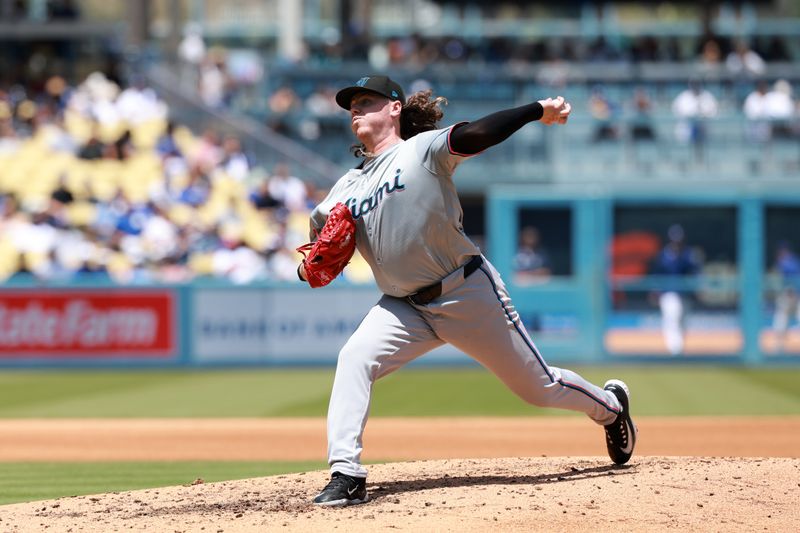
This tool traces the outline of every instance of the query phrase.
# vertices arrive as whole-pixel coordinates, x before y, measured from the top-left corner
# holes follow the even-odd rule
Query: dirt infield
[[[320,418],[277,418],[271,419],[43,419],[0,420],[0,461],[133,461],[206,460],[266,460],[275,461],[324,460],[326,453],[325,420]],[[523,417],[493,418],[375,418],[369,421],[365,435],[364,461],[392,461],[434,459],[551,456],[601,456],[606,454],[601,429],[583,417],[528,418]],[[636,417],[640,435],[636,455],[800,457],[800,417],[762,417]]]
[[[250,531],[373,531],[381,529],[455,531],[549,531],[559,529],[582,531],[612,529],[659,531],[798,531],[800,526],[800,417],[718,418],[641,418],[638,453],[630,465],[615,468],[605,457],[601,430],[583,418],[551,418],[373,419],[365,436],[367,459],[405,461],[370,466],[369,504],[340,510],[314,508],[308,501],[327,480],[327,471],[72,498],[0,507],[0,530],[5,531]],[[287,460],[320,459],[325,453],[324,421],[320,419],[244,419],[226,420],[0,420],[0,461],[158,460]]]

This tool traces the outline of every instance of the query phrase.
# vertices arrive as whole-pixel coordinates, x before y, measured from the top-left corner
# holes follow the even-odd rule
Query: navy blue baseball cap
[[[390,99],[405,103],[405,99],[403,90],[400,85],[386,76],[368,76],[360,78],[353,86],[342,89],[337,93],[335,98],[338,105],[346,110],[350,110],[350,103],[354,95],[364,91],[376,93]]]

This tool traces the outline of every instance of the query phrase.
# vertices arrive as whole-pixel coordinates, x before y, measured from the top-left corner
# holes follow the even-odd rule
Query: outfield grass
[[[322,469],[326,468],[326,463],[321,462],[159,462],[81,463],[0,463],[0,505],[62,497],[190,484],[198,478],[208,482],[250,478]]]
[[[0,418],[129,417],[238,417],[325,416],[334,369],[248,369],[243,370],[185,371],[6,371],[0,373]],[[703,415],[773,415],[800,414],[800,368],[756,369],[685,366],[642,366],[575,368],[590,381],[601,384],[609,377],[623,378],[631,388],[635,413],[639,415],[692,416]],[[404,369],[376,383],[371,416],[565,416],[565,411],[530,407],[511,394],[498,379],[484,370],[472,368]]]

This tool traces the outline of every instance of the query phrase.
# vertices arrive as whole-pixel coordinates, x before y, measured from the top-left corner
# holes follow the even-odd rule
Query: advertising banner
[[[334,364],[339,351],[381,295],[376,289],[346,287],[312,290],[307,288],[255,289],[199,289],[194,292],[192,333],[194,362],[221,364],[231,363]],[[424,359],[429,362],[447,360],[463,357],[457,350],[449,347],[439,349]]]
[[[35,357],[70,359],[159,358],[174,356],[177,348],[174,302],[173,293],[169,290],[152,289],[38,290],[6,290],[0,293],[0,359],[21,359]]]

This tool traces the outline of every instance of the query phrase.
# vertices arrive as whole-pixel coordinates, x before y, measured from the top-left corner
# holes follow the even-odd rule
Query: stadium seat
[[[87,226],[93,224],[97,218],[97,208],[94,204],[84,201],[70,203],[65,209],[66,219],[70,225],[77,227]]]
[[[157,142],[160,137],[166,130],[167,122],[162,119],[155,119],[135,125],[131,130],[131,139],[134,146],[140,150],[151,149],[155,147]]]
[[[192,272],[199,276],[209,276],[213,275],[213,254],[208,252],[196,252],[191,254],[188,260],[188,266]]]
[[[20,264],[20,255],[11,239],[4,235],[0,235],[0,280],[6,279],[19,270]]]

